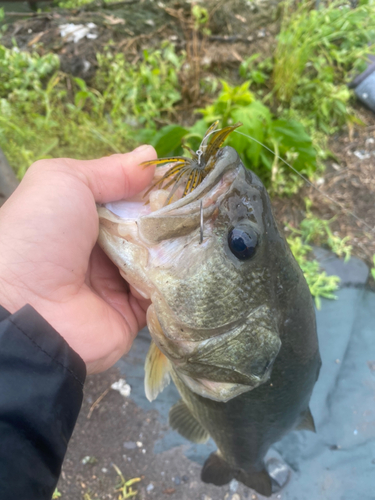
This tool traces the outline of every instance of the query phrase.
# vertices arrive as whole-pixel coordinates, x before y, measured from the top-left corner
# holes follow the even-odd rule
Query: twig
[[[235,35],[231,36],[223,35],[225,36],[213,35],[212,35],[208,37],[209,42],[210,41],[214,41],[222,43],[251,43],[255,41],[255,37],[251,36],[248,36],[247,38]]]
[[[88,419],[90,419],[93,412],[97,405],[98,406],[102,400],[110,390],[111,388],[111,386],[110,386],[102,393],[92,405],[87,416]]]
[[[40,12],[42,13],[34,12],[30,13],[26,12],[25,13],[19,12],[5,12],[5,16],[20,17],[41,17],[52,18],[52,16],[50,13],[46,13]]]

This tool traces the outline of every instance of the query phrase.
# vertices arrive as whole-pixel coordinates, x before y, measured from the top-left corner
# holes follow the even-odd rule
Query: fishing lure
[[[163,189],[164,182],[168,181],[164,188],[166,189],[174,184],[169,194],[165,204],[169,204],[178,187],[185,181],[185,185],[182,197],[186,196],[196,188],[213,168],[215,164],[216,154],[230,133],[243,124],[239,122],[233,125],[217,130],[218,120],[209,127],[204,136],[200,145],[199,149],[195,152],[187,146],[181,146],[191,154],[191,158],[180,156],[170,157],[147,161],[140,164],[145,167],[156,164],[158,166],[166,165],[172,163],[174,164],[161,178],[152,184],[145,194],[145,196],[156,187]]]

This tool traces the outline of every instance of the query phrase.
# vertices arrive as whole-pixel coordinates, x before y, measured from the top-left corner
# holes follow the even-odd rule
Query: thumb
[[[89,187],[92,192],[97,203],[103,203],[128,198],[135,195],[144,189],[151,183],[154,173],[155,167],[143,167],[139,164],[157,157],[156,153],[153,147],[148,145],[143,145],[131,152],[124,154],[118,154],[96,160],[86,161],[77,161],[77,166],[80,173],[85,177]],[[75,159],[70,161],[75,163]]]
[[[139,164],[143,162],[157,157],[156,153],[153,147],[148,145],[143,145],[131,152],[124,154],[117,154],[99,159],[91,160],[57,159],[48,161],[48,167],[51,168],[55,162],[57,167],[60,171],[62,163],[69,168],[71,174],[75,175],[89,187],[93,194],[94,198],[97,203],[104,203],[132,197],[141,191],[149,185],[153,178],[155,167],[144,167]],[[42,168],[47,160],[40,160],[38,163]]]

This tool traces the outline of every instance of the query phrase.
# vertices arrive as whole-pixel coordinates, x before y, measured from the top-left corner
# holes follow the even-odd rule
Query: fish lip
[[[185,207],[193,202],[204,198],[220,181],[224,174],[230,170],[234,170],[239,167],[241,161],[239,156],[235,149],[229,146],[225,146],[219,150],[220,155],[217,155],[217,160],[215,166],[203,181],[190,193],[184,197],[177,200],[159,209],[152,212],[148,215],[142,216],[144,217],[166,215],[170,212]]]

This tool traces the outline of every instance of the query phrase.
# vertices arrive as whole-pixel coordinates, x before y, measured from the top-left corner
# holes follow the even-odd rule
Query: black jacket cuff
[[[30,306],[27,305],[14,314],[10,314],[4,308],[0,308],[0,500],[46,500],[51,498],[59,476],[63,459],[83,400],[83,386],[86,374],[85,364],[78,354],[73,351],[62,337]]]

